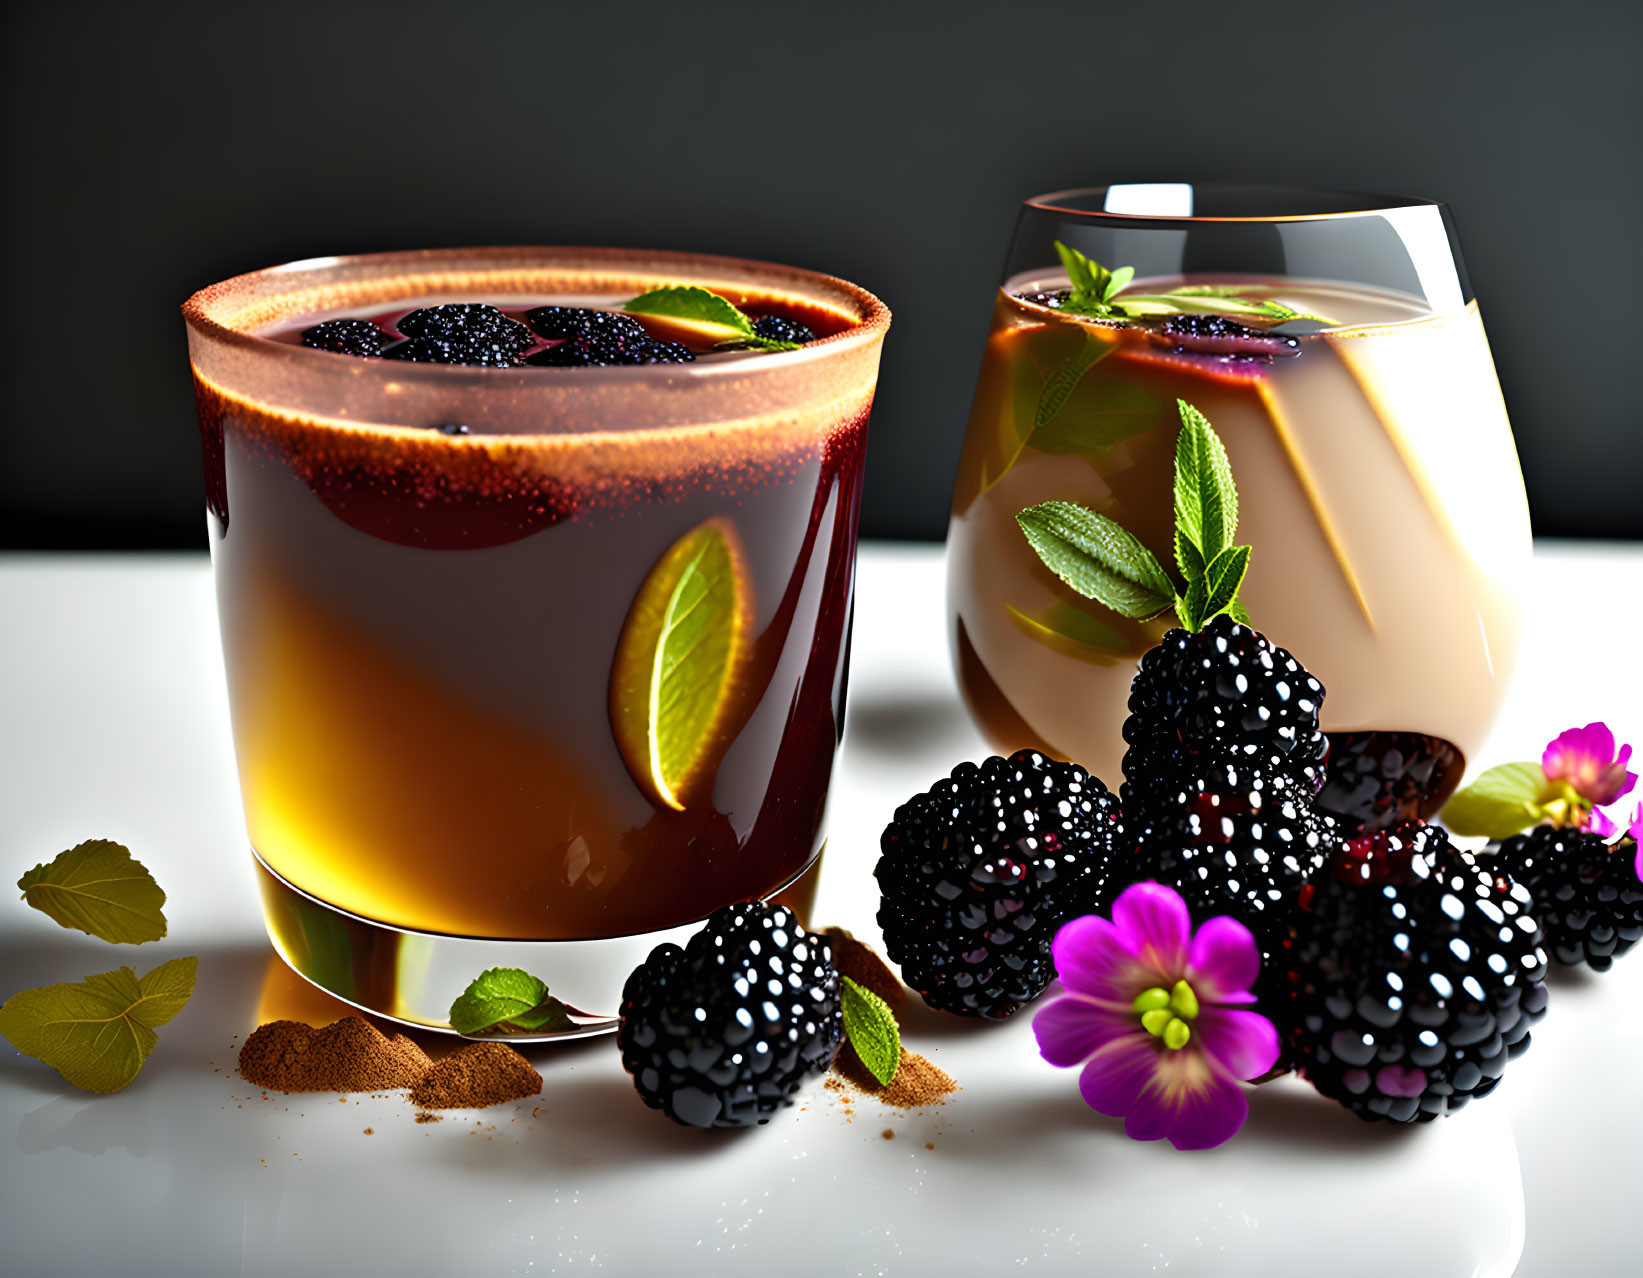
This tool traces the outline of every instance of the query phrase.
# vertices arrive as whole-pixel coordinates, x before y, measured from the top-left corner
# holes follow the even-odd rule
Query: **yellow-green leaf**
[[[673,809],[684,810],[696,782],[704,776],[716,754],[717,737],[743,656],[751,607],[742,552],[729,523],[714,518],[690,531],[665,552],[639,589],[618,642],[611,683],[610,710],[616,742],[633,777],[657,799]]]
[[[0,1007],[0,1033],[20,1051],[53,1067],[72,1085],[98,1094],[121,1090],[135,1078],[159,1039],[154,1030],[174,1018],[192,995],[197,973],[197,957],[174,959],[155,968],[139,979],[129,966],[87,977],[83,982],[58,984],[17,992]]]
[[[1113,666],[1123,657],[1131,655],[1134,646],[1122,634],[1069,604],[1056,602],[1035,616],[1007,604],[1006,613],[1016,628],[1033,640],[1060,653],[1091,664]]]
[[[144,866],[133,858],[125,846],[106,840],[89,840],[26,872],[18,882],[25,901],[64,927],[76,929],[111,943],[140,944],[164,938],[168,929],[162,909],[167,897]]]
[[[1541,765],[1532,761],[1498,765],[1487,770],[1471,785],[1455,794],[1443,808],[1440,819],[1452,833],[1464,836],[1485,836],[1492,839],[1504,839],[1540,821],[1543,814],[1538,800],[1547,780]]]
[[[893,1013],[884,1000],[847,976],[840,977],[844,1033],[858,1057],[877,1081],[886,1086],[892,1081],[899,1067],[901,1048],[899,1029]]]

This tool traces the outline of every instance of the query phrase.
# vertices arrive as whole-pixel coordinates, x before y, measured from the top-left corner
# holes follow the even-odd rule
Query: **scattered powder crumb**
[[[883,1139],[888,1140],[894,1139],[895,1133],[893,1129],[885,1128],[881,1134]]]
[[[416,1113],[415,1118],[415,1122],[419,1124],[424,1124],[435,1123],[443,1121],[443,1115],[424,1110]]]
[[[897,1006],[905,1000],[907,991],[898,978],[877,953],[842,928],[831,927],[826,929],[824,934],[830,943],[834,965],[842,975],[849,977],[893,1006]]]
[[[935,1146],[934,1146],[933,1142],[926,1142],[924,1146],[925,1150],[934,1150]]]
[[[541,1092],[542,1077],[519,1052],[506,1044],[498,1042],[474,1042],[466,1045],[437,1063],[412,1085],[410,1100],[420,1109],[483,1108],[535,1095]]]
[[[827,1085],[840,1094],[841,1100],[847,1099],[846,1089],[851,1087],[869,1095],[894,1108],[909,1109],[944,1104],[947,1096],[958,1089],[958,1083],[926,1058],[903,1049],[896,1074],[888,1086],[882,1085],[872,1076],[850,1045],[846,1043],[835,1060]],[[834,1078],[840,1078],[843,1084],[835,1084]]]
[[[374,1134],[374,1127],[367,1127],[363,1130],[363,1134],[369,1136]]]
[[[297,1021],[279,1020],[258,1027],[247,1038],[238,1056],[241,1075],[258,1088],[288,1093],[317,1091],[362,1092],[413,1086],[430,1068],[431,1061],[412,1040],[399,1034],[390,1039],[360,1017],[350,1015],[318,1030]]]

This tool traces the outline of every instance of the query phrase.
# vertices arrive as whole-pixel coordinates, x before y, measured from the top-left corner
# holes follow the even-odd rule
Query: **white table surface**
[[[125,841],[168,891],[169,939],[137,951],[62,930],[14,899],[0,902],[0,985],[11,990],[191,953],[201,957],[199,987],[134,1084],[116,1096],[88,1097],[0,1041],[0,1271],[13,1275],[520,1274],[595,1271],[654,1274],[1285,1273],[1551,1276],[1635,1271],[1643,1048],[1643,956],[1625,959],[1609,975],[1555,974],[1550,1013],[1495,1095],[1449,1119],[1409,1130],[1367,1125],[1288,1078],[1253,1091],[1248,1127],[1221,1150],[1189,1155],[1125,1140],[1119,1125],[1084,1108],[1074,1078],[1037,1058],[1027,1015],[988,1027],[909,1008],[904,1035],[963,1085],[945,1106],[907,1114],[863,1098],[850,1111],[821,1086],[767,1126],[744,1134],[680,1130],[638,1102],[609,1039],[531,1052],[545,1085],[536,1099],[417,1126],[403,1100],[321,1096],[262,1098],[232,1073],[236,1040],[267,1014],[319,1011],[277,963],[263,935],[238,804],[207,560],[200,556],[0,556],[0,883],[88,837]],[[945,648],[939,548],[871,545],[862,556],[849,727],[833,800],[830,848],[814,920],[845,925],[874,943],[876,838],[896,804],[984,747],[955,699]],[[1535,563],[1542,595],[1562,602],[1531,618],[1518,684],[1486,759],[1530,758],[1556,730],[1600,717],[1643,746],[1643,548],[1542,542]]]

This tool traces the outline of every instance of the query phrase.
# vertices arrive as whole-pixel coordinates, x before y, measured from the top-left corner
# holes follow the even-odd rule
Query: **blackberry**
[[[1300,1069],[1321,1093],[1337,1100],[1366,1121],[1423,1122],[1451,1113],[1495,1088],[1509,1060],[1528,1048],[1531,1025],[1545,1013],[1546,956],[1528,892],[1453,847],[1441,829],[1414,821],[1343,844],[1305,890],[1287,932],[1285,973],[1287,1001],[1268,1004]]]
[[[451,339],[432,337],[412,337],[385,346],[380,353],[385,358],[421,363],[491,367],[518,367],[520,362],[517,352],[488,338],[459,336]]]
[[[1551,951],[1558,962],[1570,966],[1584,963],[1600,973],[1643,938],[1643,885],[1636,873],[1636,842],[1628,838],[1611,845],[1594,832],[1539,825],[1502,843],[1494,856],[1484,858],[1527,890]]]
[[[806,931],[786,908],[755,902],[719,908],[684,946],[660,944],[625,983],[617,1038],[623,1064],[643,1101],[682,1124],[700,1127],[746,1127],[766,1122],[771,1114],[788,1105],[806,1080],[827,1070],[838,1050],[843,1032],[839,980],[827,941]]]
[[[1257,751],[1281,756],[1283,770],[1296,778],[1325,760],[1328,740],[1318,728],[1318,714],[1326,690],[1291,654],[1223,612],[1195,634],[1175,628],[1142,657],[1131,688],[1123,734],[1129,744],[1185,745],[1219,763],[1223,754]]]
[[[487,304],[469,303],[450,303],[412,310],[400,318],[394,326],[407,338],[425,338],[451,343],[481,346],[517,354],[535,343],[531,333],[525,325],[504,315],[498,308]]]
[[[1282,786],[1248,788],[1221,793],[1201,787],[1138,839],[1132,878],[1154,880],[1178,890],[1196,920],[1227,914],[1248,926],[1262,952],[1264,977],[1287,934],[1290,915],[1300,894],[1339,842],[1333,819],[1312,811],[1308,803],[1292,789]]]
[[[524,318],[537,335],[550,341],[574,337],[599,336],[631,340],[645,340],[648,334],[638,320],[627,314],[590,308],[544,306],[531,309]]]
[[[1203,749],[1164,738],[1131,745],[1123,757],[1125,780],[1121,788],[1126,828],[1138,839],[1202,794],[1245,795],[1252,806],[1262,798],[1278,796],[1297,803],[1311,804],[1326,776],[1322,764],[1298,762],[1255,742],[1229,741]]]
[[[1163,335],[1172,341],[1177,351],[1227,356],[1292,356],[1300,354],[1300,344],[1297,339],[1250,327],[1220,315],[1202,314],[1183,314],[1170,317],[1162,326]]]
[[[1348,732],[1327,734],[1329,745],[1327,777],[1316,803],[1336,817],[1349,837],[1361,832],[1388,828],[1404,820],[1428,818],[1438,811],[1460,781],[1466,763],[1459,749],[1442,738],[1410,732]]]
[[[875,871],[882,895],[878,916],[890,958],[900,965],[902,977],[935,1009],[1002,1020],[1040,993],[1055,975],[1049,947],[1057,929],[1070,918],[1098,909],[1110,861],[1123,829],[1118,802],[1100,781],[1075,764],[1053,761],[1031,750],[957,766],[951,774],[898,808],[881,838],[881,857]]]
[[[769,340],[804,344],[815,340],[815,334],[808,326],[784,317],[771,315],[753,319],[753,327],[756,335]]]
[[[556,367],[597,367],[690,362],[696,357],[682,344],[652,341],[649,337],[629,338],[595,331],[590,333],[574,335],[527,357],[526,362],[533,366]]]
[[[351,355],[368,357],[378,355],[390,340],[383,330],[371,322],[358,319],[340,319],[327,321],[302,331],[302,344],[307,347]]]

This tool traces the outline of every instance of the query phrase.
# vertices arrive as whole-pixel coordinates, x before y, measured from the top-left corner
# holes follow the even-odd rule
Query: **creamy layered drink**
[[[1068,500],[1115,520],[1169,564],[1178,399],[1193,405],[1216,425],[1238,478],[1240,539],[1256,548],[1241,594],[1252,624],[1294,652],[1330,691],[1321,718],[1332,747],[1324,804],[1364,822],[1437,808],[1492,725],[1517,655],[1520,622],[1517,592],[1529,552],[1529,522],[1513,442],[1475,302],[1437,310],[1423,298],[1396,290],[1298,278],[1206,273],[1125,280],[1108,315],[1074,313],[1069,274],[1043,269],[1007,279],[997,298],[954,495],[948,555],[952,646],[961,689],[978,722],[1000,752],[1033,745],[1117,781],[1125,745],[1119,733],[1137,660],[1172,622],[1130,620],[1071,590],[1044,564],[1016,527],[1016,514],[1038,502]]]

